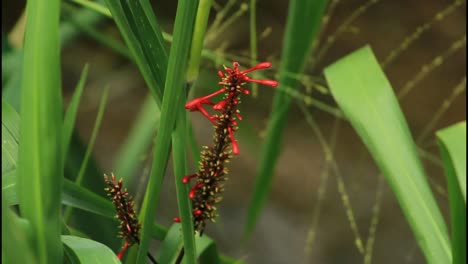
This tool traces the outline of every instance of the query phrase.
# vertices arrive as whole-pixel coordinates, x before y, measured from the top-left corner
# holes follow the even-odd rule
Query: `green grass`
[[[58,263],[62,261],[63,255],[63,250],[60,238],[61,232],[60,226],[61,220],[60,207],[63,165],[62,140],[62,105],[59,46],[59,21],[60,1],[50,1],[46,2],[33,0],[27,2],[27,20],[24,44],[24,57],[22,72],[22,83],[20,141],[18,152],[18,182],[17,189],[22,215],[30,224],[33,251],[40,263]]]
[[[183,263],[245,263],[240,260],[224,256],[219,251],[218,241],[205,234],[201,237],[194,233],[191,204],[188,194],[190,186],[181,180],[189,171],[189,154],[197,166],[200,151],[189,114],[183,106],[197,92],[194,88],[204,86],[211,92],[217,84],[205,82],[204,67],[220,69],[238,60],[244,68],[263,60],[262,47],[264,43],[260,21],[263,2],[228,0],[224,5],[212,0],[179,0],[172,33],[162,32],[167,20],[157,17],[149,0],[89,1],[82,0],[48,1],[28,0],[25,41],[22,48],[9,47],[2,49],[2,63],[9,66],[2,70],[2,229],[2,261],[12,263],[121,263],[115,256],[123,240],[117,238],[118,226],[112,202],[104,196],[102,173],[93,157],[96,138],[103,119],[107,100],[112,98],[112,88],[103,92],[89,143],[79,143],[75,124],[81,104],[85,103],[84,90],[94,72],[93,65],[80,65],[83,69],[66,109],[62,106],[60,57],[66,44],[74,44],[75,36],[86,35],[136,66],[145,81],[147,97],[137,117],[117,154],[114,171],[132,193],[136,182],[145,182],[145,175],[136,174],[146,158],[152,156],[148,185],[138,192],[144,197],[141,207],[136,205],[141,223],[140,244],[132,247],[122,262],[131,263],[147,263],[147,252],[157,257],[159,263],[174,263],[184,248]],[[268,198],[283,145],[283,135],[288,130],[289,112],[293,103],[297,103],[321,148],[326,164],[317,195],[318,205],[313,211],[313,222],[305,248],[308,258],[320,227],[319,218],[326,189],[328,174],[336,176],[338,189],[358,253],[366,264],[371,263],[374,247],[379,241],[377,229],[385,184],[390,187],[428,263],[466,263],[466,122],[461,122],[432,134],[448,108],[466,88],[465,76],[414,140],[395,93],[369,46],[359,49],[325,68],[323,76],[309,75],[308,70],[321,71],[317,66],[342,34],[352,30],[353,22],[379,1],[368,1],[350,12],[335,32],[325,36],[329,16],[340,1],[290,0],[281,50],[273,52],[282,56],[279,62],[273,55],[273,78],[258,72],[251,77],[278,79],[281,85],[273,92],[273,104],[263,139],[248,122],[241,122],[238,136],[252,156],[259,155],[259,160],[252,163],[257,172],[250,201],[243,210],[247,215],[245,225],[235,231],[247,242],[253,235]],[[340,143],[339,122],[349,122],[363,142],[383,176],[379,176],[368,232],[363,232],[358,220],[361,216],[352,205],[352,192],[335,156],[336,145]],[[415,30],[382,61],[384,66],[392,63],[429,29],[461,6],[463,1],[455,1],[422,25],[422,30]],[[446,59],[466,46],[466,36],[460,36],[450,47],[421,68],[399,91],[404,95],[442,65]],[[159,224],[175,216],[162,215],[163,180],[171,171],[174,175],[175,191],[171,195],[177,202],[178,214],[183,220],[168,227]],[[214,43],[235,32],[242,19],[249,20],[247,49],[233,52],[229,42]],[[445,170],[447,188],[437,184],[423,168],[422,158]],[[310,107],[336,118],[329,142]],[[451,237],[431,187],[439,194],[447,196],[450,207]],[[100,21],[113,21],[124,42],[103,32]],[[433,135],[439,147],[441,159],[427,148]],[[254,84],[250,100],[266,100]],[[254,255],[248,243],[237,257]],[[337,102],[336,106],[317,97],[315,91]],[[224,236],[221,220],[216,237],[233,240]],[[172,153],[173,169],[167,166]],[[161,241],[156,247],[150,246],[153,241]],[[399,262],[405,256],[394,256]],[[301,85],[314,91],[302,90]]]

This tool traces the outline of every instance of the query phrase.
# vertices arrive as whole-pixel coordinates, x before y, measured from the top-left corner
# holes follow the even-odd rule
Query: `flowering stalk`
[[[225,165],[228,163],[233,154],[235,155],[239,154],[239,148],[233,133],[238,130],[237,122],[242,120],[238,106],[241,101],[241,95],[248,95],[250,91],[242,87],[248,82],[257,83],[269,86],[276,87],[278,83],[272,80],[258,80],[250,78],[246,74],[256,70],[268,68],[272,65],[268,62],[263,62],[249,69],[241,71],[240,66],[238,62],[233,62],[233,68],[224,67],[225,73],[218,71],[218,75],[222,80],[218,83],[224,87],[214,93],[192,100],[185,105],[185,108],[191,111],[198,111],[214,124],[215,130],[213,141],[213,146],[203,146],[201,153],[201,159],[199,169],[197,173],[186,176],[182,179],[183,184],[188,184],[192,179],[196,179],[196,183],[191,189],[189,193],[189,197],[192,201],[195,231],[202,235],[206,224],[206,220],[215,221],[216,213],[216,204],[222,200],[221,193],[224,191],[223,186],[227,178],[228,171]],[[210,115],[204,107],[206,105],[211,106],[213,110],[220,112],[219,114]],[[223,99],[216,103],[212,102],[211,98],[220,94],[224,94]],[[180,222],[181,218],[175,217],[174,222]]]
[[[117,255],[118,258],[121,259],[125,253],[128,248],[134,244],[140,244],[139,235],[139,230],[141,229],[141,225],[138,221],[134,208],[134,202],[132,197],[125,188],[123,189],[122,179],[118,180],[113,173],[110,178],[104,174],[104,178],[105,182],[108,186],[105,190],[111,198],[117,212],[116,218],[119,220],[119,237],[125,239],[125,242],[121,250]],[[157,263],[153,256],[148,252],[148,257],[152,263]]]

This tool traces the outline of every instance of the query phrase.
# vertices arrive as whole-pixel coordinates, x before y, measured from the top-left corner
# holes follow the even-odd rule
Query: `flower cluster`
[[[106,175],[104,175],[105,182],[108,186],[105,190],[111,198],[117,212],[116,218],[119,220],[119,237],[125,239],[125,243],[123,247],[121,252],[118,254],[118,258],[121,259],[128,247],[129,247],[135,243],[139,244],[139,231],[141,228],[141,226],[137,219],[136,214],[133,208],[134,206],[134,202],[132,198],[129,194],[126,189],[123,189],[122,184],[122,179],[118,180],[113,173],[110,178]]]
[[[241,95],[248,95],[250,91],[242,87],[248,82],[252,82],[274,87],[278,85],[277,81],[267,80],[258,80],[250,78],[246,74],[256,70],[268,68],[272,65],[268,62],[263,62],[249,69],[241,71],[239,63],[233,62],[233,68],[224,67],[225,73],[218,71],[218,75],[222,79],[219,83],[223,87],[215,92],[206,96],[194,99],[186,104],[185,108],[191,111],[198,111],[208,119],[215,127],[214,140],[214,145],[210,147],[204,145],[201,155],[201,160],[198,172],[184,177],[182,181],[186,184],[196,177],[197,181],[188,194],[192,202],[195,230],[202,234],[205,227],[205,221],[210,220],[214,222],[216,215],[216,204],[222,199],[220,195],[223,191],[224,182],[227,178],[228,171],[224,164],[228,163],[233,154],[235,155],[239,154],[239,148],[233,133],[238,129],[237,122],[243,120],[237,107],[241,100]],[[222,100],[216,103],[212,102],[211,98],[224,93]],[[220,113],[211,115],[204,107],[206,105],[211,106],[213,110]],[[176,217],[173,221],[180,222],[180,218]]]

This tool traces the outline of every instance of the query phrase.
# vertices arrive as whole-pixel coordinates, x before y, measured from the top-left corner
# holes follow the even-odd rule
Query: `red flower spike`
[[[206,220],[210,220],[214,222],[214,218],[217,216],[215,204],[222,200],[223,182],[227,180],[228,170],[226,166],[232,156],[239,154],[239,147],[234,134],[237,128],[237,123],[243,119],[238,109],[238,105],[241,101],[242,95],[249,95],[251,92],[244,87],[247,82],[256,83],[273,87],[277,87],[278,83],[272,80],[257,80],[249,77],[247,74],[256,70],[265,69],[271,67],[271,63],[267,62],[262,62],[249,69],[241,70],[238,62],[233,62],[231,69],[223,65],[224,70],[216,72],[221,79],[218,84],[223,85],[221,89],[214,93],[191,101],[187,103],[186,108],[192,111],[199,111],[215,125],[215,133],[213,139],[214,146],[208,147],[204,147],[201,153],[201,159],[199,170],[196,174],[197,182],[191,189],[188,195],[192,203],[192,208],[197,209],[192,212],[194,217],[193,221],[195,231],[202,235],[206,225]],[[207,104],[212,105],[213,110],[222,112],[218,114],[210,116],[206,109],[203,108],[203,104]],[[223,92],[224,97],[217,102],[212,103],[209,99]],[[182,179],[183,183],[187,183],[195,176],[189,175]],[[174,218],[176,222],[180,218]],[[203,192],[198,189],[202,188]]]
[[[197,174],[193,174],[191,175],[190,175],[183,177],[182,182],[183,184],[187,184],[191,179],[197,177]]]
[[[181,222],[181,218],[179,217],[174,217],[173,220],[173,222],[180,223]]]
[[[128,242],[126,241],[120,252],[117,255],[118,259],[121,260],[129,246]]]

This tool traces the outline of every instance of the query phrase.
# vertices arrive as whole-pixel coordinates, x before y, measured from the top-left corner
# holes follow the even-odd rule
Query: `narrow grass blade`
[[[70,0],[90,10],[92,10],[95,12],[102,14],[103,16],[112,17],[112,16],[109,10],[104,6],[99,3],[95,2],[92,2],[88,0]]]
[[[27,18],[24,46],[24,56],[22,74],[22,90],[20,136],[21,140],[18,155],[18,190],[21,215],[30,222],[32,230],[33,246],[40,263],[61,263],[63,259],[63,251],[60,239],[61,223],[60,207],[63,169],[62,144],[62,101],[61,92],[59,30],[60,0],[42,1],[32,0],[27,2],[26,12]]]
[[[29,244],[28,233],[29,223],[20,223],[21,219],[11,210],[7,204],[6,200],[2,191],[2,263],[34,263],[34,254]],[[4,255],[5,259],[3,259]]]
[[[160,114],[160,110],[152,97],[148,95],[145,100],[127,138],[126,139],[118,153],[115,165],[115,173],[131,186],[132,184],[132,177],[137,167],[140,165],[146,150],[148,150],[152,144],[157,130],[159,126]]]
[[[106,246],[100,243],[93,240],[74,236],[64,235],[61,238],[64,245],[65,251],[65,260],[72,264],[87,263],[103,264],[112,263],[121,263],[114,252]]]
[[[279,87],[297,87],[298,83],[297,79],[291,77],[291,75],[302,73],[307,59],[312,49],[312,43],[318,32],[322,16],[324,12],[327,0],[293,0],[290,1],[285,34],[283,40],[282,61],[280,70]],[[270,189],[274,171],[281,149],[283,131],[286,126],[287,116],[291,103],[292,98],[283,91],[277,91],[275,95],[272,110],[267,129],[266,139],[262,147],[262,151],[258,173],[255,180],[255,185],[252,197],[249,206],[243,240],[246,241],[250,236],[255,227],[260,213],[265,203],[268,193]]]
[[[151,7],[147,1],[130,1],[124,0],[118,1],[110,0],[106,0],[107,6],[111,12],[112,16],[118,27],[137,64],[139,69],[158,105],[161,105],[167,62],[167,53],[164,41],[160,30]]]
[[[83,69],[78,83],[75,89],[69,105],[68,109],[65,114],[63,125],[63,142],[62,142],[64,162],[66,158],[72,135],[74,129],[77,112],[81,97],[87,77],[88,73],[88,64]]]
[[[463,122],[441,130],[436,133],[441,154],[443,158],[447,181],[451,215],[451,223],[453,263],[459,264],[466,263],[466,122]]]
[[[98,112],[95,121],[90,140],[87,147],[84,158],[80,167],[77,178],[76,177],[75,182],[78,186],[82,184],[84,177],[92,152],[94,148],[94,144],[97,137],[98,133],[107,103],[108,93],[109,87],[105,87],[100,102]],[[72,213],[71,208],[67,208],[64,213],[65,222],[69,222],[68,221]]]
[[[153,164],[140,215],[142,224],[141,241],[137,257],[137,263],[144,263],[149,245],[149,235],[148,228],[154,220],[154,212],[158,203],[165,171],[169,155],[171,135],[175,124],[175,116],[171,113],[177,113],[179,109],[183,109],[183,101],[180,99],[185,92],[184,81],[186,74],[189,52],[198,1],[194,0],[180,0],[178,4],[174,28],[173,41],[169,58],[164,96],[161,109],[161,115],[160,126],[158,131]]]
[[[195,246],[193,221],[192,212],[191,201],[188,197],[188,185],[182,182],[183,177],[187,174],[186,145],[186,137],[187,133],[186,126],[186,112],[184,108],[179,108],[177,114],[176,126],[172,135],[174,170],[177,199],[180,216],[182,220],[181,224],[183,233],[184,247],[185,254],[183,259],[188,263],[196,264],[195,255],[196,251]],[[182,95],[182,99],[186,98]]]
[[[205,34],[212,2],[214,0],[200,0],[198,7],[193,36],[187,75],[187,81],[190,83],[196,80],[198,76],[199,69],[201,58],[201,53],[203,45],[205,38]]]
[[[424,170],[418,157],[417,150],[398,102],[389,82],[380,67],[370,48],[366,46],[343,58],[325,69],[325,75],[333,96],[369,150],[396,196],[422,250],[428,263],[450,263],[452,258],[446,227],[436,202],[428,184]]]

